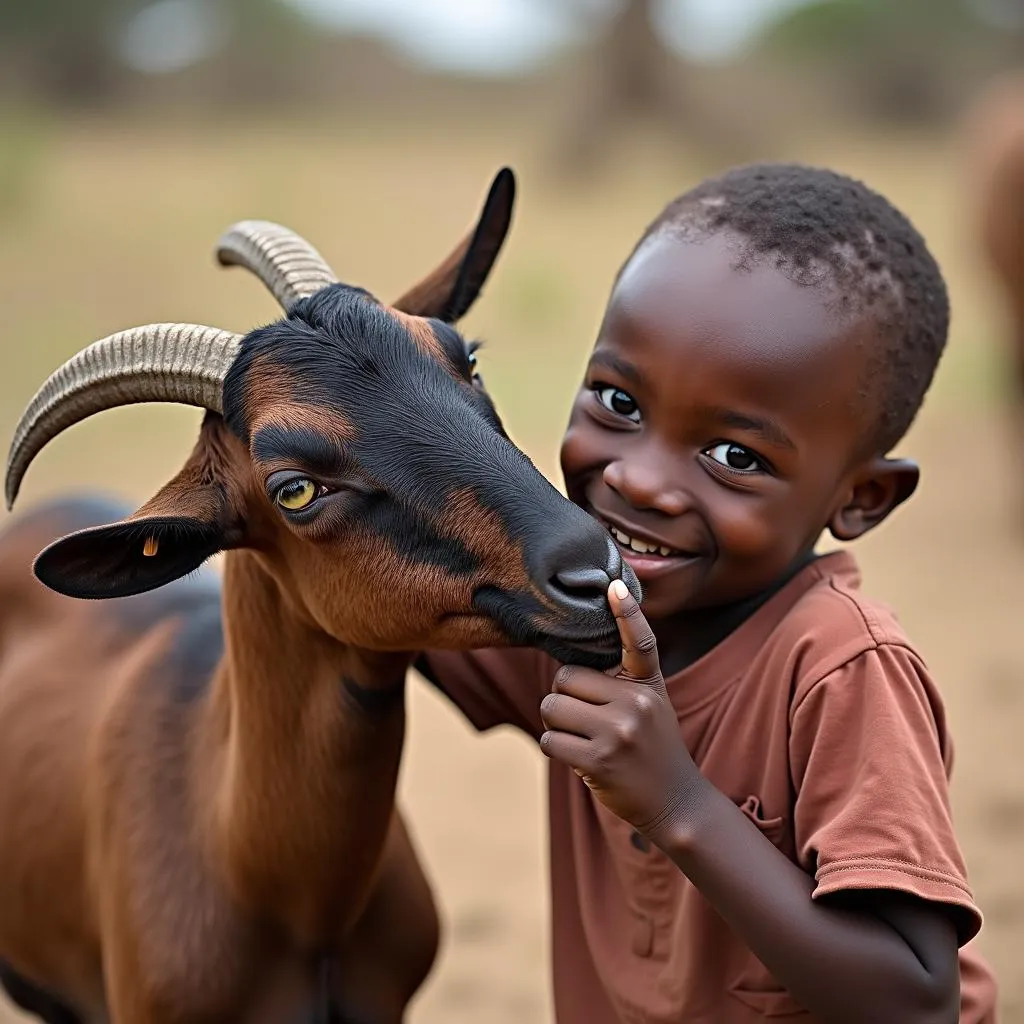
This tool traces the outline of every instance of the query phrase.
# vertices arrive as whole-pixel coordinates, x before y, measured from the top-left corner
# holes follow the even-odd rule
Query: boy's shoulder
[[[798,701],[803,692],[869,652],[884,650],[899,661],[913,663],[919,672],[925,673],[924,661],[889,605],[863,591],[861,573],[855,557],[849,551],[841,550],[823,555],[805,568],[781,593],[782,607],[765,645],[789,660],[795,685],[794,700]],[[784,594],[792,586],[792,594]]]

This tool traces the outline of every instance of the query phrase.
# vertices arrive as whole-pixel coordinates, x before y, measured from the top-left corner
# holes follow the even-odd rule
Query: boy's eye
[[[704,454],[720,464],[736,472],[745,473],[760,472],[764,471],[764,466],[760,459],[746,447],[732,443],[720,443],[706,450]]]
[[[640,422],[640,412],[636,401],[626,392],[620,389],[608,386],[595,388],[595,392],[600,402],[610,411],[616,414],[627,418],[634,422]]]

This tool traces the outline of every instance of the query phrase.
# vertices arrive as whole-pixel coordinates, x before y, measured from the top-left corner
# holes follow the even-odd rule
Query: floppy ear
[[[135,514],[120,522],[78,531],[53,542],[36,557],[33,572],[43,584],[61,594],[75,598],[100,599],[131,596],[155,589],[196,570],[205,560],[221,550],[236,545],[242,537],[238,519],[231,508],[215,464],[210,463],[218,455],[205,430],[186,466]]]
[[[510,226],[515,194],[515,176],[508,167],[501,169],[494,179],[475,227],[437,268],[393,303],[393,308],[408,314],[454,323],[463,317],[476,300],[493,267]]]

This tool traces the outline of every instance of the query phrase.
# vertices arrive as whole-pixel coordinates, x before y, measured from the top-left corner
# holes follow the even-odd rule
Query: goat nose
[[[640,602],[641,594],[639,583],[632,569],[622,558],[621,553],[610,536],[602,531],[602,546],[591,548],[593,561],[588,565],[577,555],[575,559],[564,559],[571,564],[558,567],[548,579],[548,591],[563,603],[607,610],[607,591],[612,580],[621,579],[635,598]]]
[[[593,567],[576,567],[569,569],[563,569],[556,572],[552,581],[553,586],[571,596],[582,597],[598,597],[603,599],[611,580],[608,574],[604,569]]]

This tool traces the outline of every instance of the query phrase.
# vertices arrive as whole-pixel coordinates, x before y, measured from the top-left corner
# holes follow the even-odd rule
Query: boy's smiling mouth
[[[641,555],[650,555],[657,554],[663,557],[679,557],[682,553],[669,547],[648,542],[628,534],[614,526],[606,523],[607,527],[615,540],[619,543],[620,547]]]
[[[611,534],[624,558],[630,565],[641,580],[678,568],[682,565],[697,560],[700,556],[699,552],[688,551],[675,548],[663,543],[659,539],[641,536],[638,531],[624,529],[602,515],[596,515],[598,519]]]

